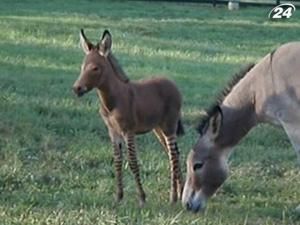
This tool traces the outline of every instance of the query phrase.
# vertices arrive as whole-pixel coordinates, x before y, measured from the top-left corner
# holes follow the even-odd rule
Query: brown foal
[[[135,135],[145,133],[153,130],[169,156],[171,175],[171,183],[170,202],[176,202],[181,196],[183,185],[180,168],[179,153],[176,141],[176,136],[183,133],[183,129],[180,118],[180,113],[182,101],[180,92],[174,83],[168,79],[160,78],[156,78],[134,82],[129,81],[126,75],[111,52],[112,39],[109,31],[105,30],[100,42],[94,45],[87,39],[82,29],[80,35],[80,41],[82,48],[86,55],[82,65],[80,75],[73,87],[74,92],[79,96],[81,96],[94,88],[96,89],[100,100],[100,114],[108,129],[114,152],[114,161],[117,184],[117,201],[120,201],[123,197],[122,164],[123,159],[122,154],[122,143],[125,142],[128,150],[128,156],[129,166],[135,178],[139,198],[140,206],[144,204],[146,196],[142,186],[135,148]]]

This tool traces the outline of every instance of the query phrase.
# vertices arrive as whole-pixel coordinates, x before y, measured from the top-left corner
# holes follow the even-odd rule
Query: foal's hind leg
[[[166,138],[167,145],[169,150],[173,156],[172,158],[173,158],[172,162],[176,176],[177,194],[177,195],[180,201],[181,199],[184,184],[183,182],[181,170],[180,159],[180,154],[178,148],[176,139],[176,135],[172,136]],[[175,136],[175,138],[173,137]]]
[[[168,155],[169,155],[168,151],[169,152],[165,139],[165,138],[162,132],[159,128],[155,128],[157,129],[154,129],[154,133],[163,147],[163,148],[167,154]]]
[[[179,199],[181,199],[182,190],[183,188],[183,184],[180,166],[179,155],[179,153],[176,140],[176,135],[174,134],[172,135],[165,135],[165,141],[168,149],[168,153],[170,162],[171,176],[171,187],[170,198],[170,202],[175,202]]]
[[[176,151],[176,154],[178,158],[178,173],[176,176],[176,185],[177,195],[177,196],[180,200],[181,198],[183,187],[183,182],[180,167],[179,153],[176,140],[176,138],[175,136],[174,147],[172,143],[169,143],[169,146],[166,141],[167,139],[164,135],[162,131],[158,128],[157,127],[154,131],[155,134],[162,145],[165,151],[170,158],[171,171],[171,175],[173,170],[172,169],[173,165],[172,161],[173,161],[169,153],[171,150],[168,149],[174,149],[172,151]],[[173,197],[170,197],[171,202],[173,202]],[[173,186],[173,181],[171,181],[172,183],[171,185]],[[172,192],[171,190],[171,195],[173,195]],[[175,166],[177,167],[176,164]],[[176,201],[175,199],[174,201]],[[176,159],[175,160],[176,162]]]
[[[143,206],[145,202],[146,196],[141,183],[139,168],[138,164],[137,159],[135,148],[134,135],[130,134],[128,134],[127,136],[126,134],[125,140],[127,145],[128,151],[128,158],[129,166],[135,178],[136,183],[137,185],[137,189],[139,197],[140,206],[142,207]]]

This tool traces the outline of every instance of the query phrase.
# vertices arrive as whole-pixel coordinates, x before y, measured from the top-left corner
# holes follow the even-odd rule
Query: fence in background
[[[256,6],[273,6],[278,5],[284,3],[291,3],[295,5],[296,6],[300,6],[300,0],[287,1],[283,0],[238,0],[241,6],[249,5]],[[219,4],[228,4],[229,0],[164,0],[163,1],[176,2],[185,2],[204,3],[210,3],[214,6],[218,5]],[[148,0],[149,1],[161,1],[163,0]]]
[[[271,6],[278,5],[284,3],[291,3],[295,5],[300,6],[300,0],[289,1],[277,0],[239,0],[240,5],[247,5],[264,6]],[[212,3],[214,7],[215,6],[218,4],[226,4],[230,1],[226,0],[200,0],[196,2],[202,3],[203,2],[208,3]]]

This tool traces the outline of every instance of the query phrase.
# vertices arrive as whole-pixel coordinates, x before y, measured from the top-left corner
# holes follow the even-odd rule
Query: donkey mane
[[[255,63],[250,63],[244,67],[237,73],[233,76],[233,77],[227,84],[222,91],[217,94],[216,100],[205,110],[206,114],[201,118],[199,123],[196,129],[197,129],[198,133],[203,134],[203,131],[205,127],[207,127],[208,122],[211,116],[215,114],[216,112],[220,110],[220,106],[219,106],[223,101],[225,98],[239,82],[242,78],[244,78],[249,71],[255,66]]]
[[[129,78],[122,68],[120,64],[118,62],[115,56],[114,56],[111,52],[108,56],[109,61],[111,64],[114,71],[118,78],[119,79],[125,83],[128,83],[130,81]]]

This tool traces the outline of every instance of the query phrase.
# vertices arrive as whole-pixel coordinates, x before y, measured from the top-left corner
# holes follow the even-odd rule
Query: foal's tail
[[[182,121],[183,120],[179,119],[177,125],[176,135],[179,136],[185,135],[183,134],[185,133],[184,128],[182,122]]]

